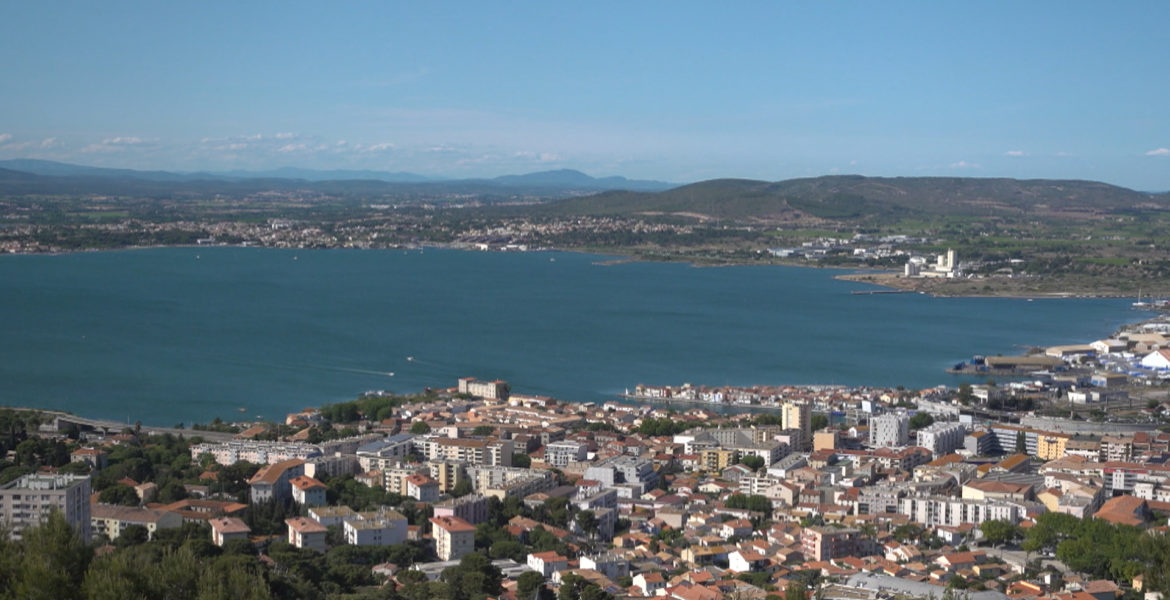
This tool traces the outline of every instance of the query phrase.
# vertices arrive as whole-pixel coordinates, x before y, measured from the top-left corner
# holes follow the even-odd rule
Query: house
[[[741,537],[750,535],[754,530],[752,523],[746,519],[733,519],[723,523],[720,531],[723,538],[728,539],[734,536]]]
[[[653,572],[649,573],[640,573],[634,576],[633,581],[633,586],[639,589],[644,596],[655,596],[657,591],[667,588],[667,584],[661,572]]]
[[[567,557],[561,556],[552,550],[547,552],[535,553],[527,555],[527,564],[533,570],[540,573],[547,579],[551,577],[555,572],[562,571],[568,568],[568,561]]]
[[[297,548],[314,550],[325,553],[326,543],[327,527],[312,519],[304,517],[293,517],[285,520],[288,530],[288,542]]]
[[[290,481],[292,500],[303,506],[321,506],[326,504],[326,494],[327,486],[317,479],[303,475],[291,479]]]
[[[736,550],[728,555],[728,569],[737,573],[754,572],[760,572],[766,570],[768,559],[762,554],[758,552],[750,550]]]
[[[105,451],[93,448],[80,448],[70,453],[70,461],[73,463],[84,463],[89,465],[93,471],[97,471],[106,467],[108,455]]]
[[[240,519],[232,517],[220,517],[209,521],[212,532],[212,541],[218,546],[222,546],[228,541],[235,539],[242,539],[247,540],[251,531],[249,527]]]
[[[1141,527],[1153,516],[1146,501],[1131,495],[1122,495],[1107,500],[1093,516],[1098,519],[1102,519],[1118,525],[1122,524]]]

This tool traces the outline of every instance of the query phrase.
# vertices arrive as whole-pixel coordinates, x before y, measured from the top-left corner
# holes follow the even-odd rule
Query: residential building
[[[322,450],[316,445],[300,443],[245,440],[234,440],[218,444],[206,443],[192,445],[189,450],[193,461],[197,463],[203,454],[211,454],[219,464],[230,465],[243,461],[264,465],[269,465],[296,458],[307,459],[322,455]]]
[[[552,577],[553,573],[564,570],[568,568],[568,558],[560,555],[553,551],[529,554],[527,556],[527,565],[533,570],[541,574],[547,579]]]
[[[416,500],[429,503],[437,501],[439,496],[439,487],[437,482],[428,476],[420,473],[416,473],[406,478],[406,495]]]
[[[28,474],[0,486],[0,524],[8,525],[13,539],[20,539],[23,528],[41,523],[54,511],[59,511],[85,541],[91,538],[90,481],[88,476],[64,475]]]
[[[417,436],[413,434],[406,433],[395,435],[360,446],[356,451],[359,463],[363,471],[381,470],[397,464],[404,460],[414,449],[414,440]]]
[[[444,460],[464,462],[472,465],[511,466],[514,447],[513,440],[489,438],[448,438],[433,436],[416,438],[415,447],[427,461],[439,461]]]
[[[906,446],[909,442],[909,416],[904,412],[899,411],[876,416],[870,420],[869,445],[873,447],[899,447]]]
[[[263,467],[255,473],[249,482],[250,486],[250,502],[254,504],[274,500],[280,502],[286,502],[292,499],[292,492],[291,479],[303,475],[305,461],[301,459],[291,459]]]
[[[618,456],[603,460],[586,469],[583,478],[600,481],[604,487],[614,487],[621,484],[634,485],[639,495],[651,488],[657,483],[658,475],[654,470],[652,461],[646,458],[626,456]]]
[[[545,446],[545,462],[550,465],[555,467],[562,468],[573,462],[578,462],[586,460],[588,453],[588,446],[585,442],[569,441],[557,441],[549,444]]]
[[[614,554],[602,554],[604,555],[586,556],[581,556],[579,563],[581,569],[590,569],[598,572],[615,581],[630,575],[630,569],[629,560],[621,556]]]
[[[353,518],[346,519],[342,525],[343,533],[348,544],[361,546],[370,545],[390,545],[404,543],[407,538],[407,518],[399,512],[387,509],[382,510],[365,513],[359,513]]]
[[[288,542],[298,548],[316,550],[323,553],[326,549],[326,543],[327,527],[312,519],[305,517],[295,517],[284,520],[288,528]]]
[[[219,517],[209,521],[212,533],[212,540],[214,544],[221,547],[227,542],[234,539],[242,539],[247,540],[251,531],[249,527],[240,519],[232,517]]]
[[[805,560],[824,561],[855,555],[858,550],[861,536],[858,529],[839,529],[823,527],[811,526],[801,529],[801,545]]]
[[[180,527],[183,523],[183,518],[179,513],[147,508],[102,504],[98,503],[90,506],[90,524],[92,533],[94,537],[102,536],[111,541],[117,539],[128,526],[138,525],[144,527],[148,534],[148,538],[153,538],[159,530]]]
[[[442,461],[429,461],[426,465],[429,470],[430,477],[437,482],[440,493],[452,493],[459,484],[461,482],[469,478],[466,470],[467,464],[459,461],[440,460]]]
[[[965,523],[978,525],[989,520],[1004,520],[1017,524],[1026,511],[1021,503],[985,500],[967,500],[959,498],[936,496],[914,496],[900,499],[898,512],[909,517],[913,521],[926,527],[945,526],[957,527]]]
[[[327,485],[316,479],[305,475],[301,475],[290,479],[291,493],[293,501],[303,506],[320,506],[326,504],[326,497]]]
[[[488,514],[487,501],[486,497],[480,494],[472,494],[450,499],[434,505],[433,510],[433,516],[440,517],[444,516],[457,517],[475,525],[487,520]]]
[[[309,517],[326,527],[335,525],[340,526],[346,519],[353,518],[356,514],[349,506],[316,506],[308,509]]]
[[[97,471],[106,467],[108,455],[105,451],[93,448],[80,448],[70,453],[70,460],[74,463],[84,463],[89,465],[93,471]]]
[[[793,429],[800,430],[803,434],[804,438],[807,442],[811,442],[812,438],[811,413],[811,406],[803,402],[786,402],[783,406],[781,411],[782,425],[783,429]]]
[[[963,424],[955,422],[936,422],[925,428],[921,429],[917,432],[917,446],[929,449],[935,458],[951,453],[957,449],[963,447],[963,441],[966,434],[966,428]]]
[[[445,561],[458,560],[474,550],[475,526],[457,517],[433,517],[429,519],[432,526],[432,535],[435,541],[436,552],[440,559]]]

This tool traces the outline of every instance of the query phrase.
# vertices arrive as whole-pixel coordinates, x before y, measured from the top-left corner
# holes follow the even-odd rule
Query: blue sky
[[[177,170],[265,169],[283,166],[407,171],[437,176],[488,176],[561,168],[681,182],[729,176],[772,180],[837,173],[894,176],[953,175],[1094,179],[1145,190],[1170,190],[1170,2],[741,2],[720,6],[712,2],[400,2],[344,3],[9,2],[0,6],[0,158],[35,157],[100,166]]]

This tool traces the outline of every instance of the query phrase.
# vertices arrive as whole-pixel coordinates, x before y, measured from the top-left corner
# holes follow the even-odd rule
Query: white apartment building
[[[243,460],[254,464],[269,465],[292,459],[307,459],[323,455],[321,449],[315,445],[299,443],[244,440],[234,440],[218,444],[204,443],[191,446],[189,450],[193,461],[197,462],[203,454],[211,454],[217,463],[224,465],[231,465]]]
[[[474,551],[475,526],[457,517],[432,517],[430,521],[432,525],[432,535],[435,542],[436,552],[440,560],[449,561],[459,560],[465,555]]]
[[[937,422],[917,432],[917,445],[931,451],[936,458],[953,452],[957,449],[963,447],[964,437],[966,433],[966,428],[963,424],[955,422]]]
[[[930,496],[931,497],[910,497],[902,498],[899,503],[899,513],[906,515],[913,521],[926,527],[943,526],[957,527],[965,523],[977,525],[989,520],[1004,520],[1017,525],[1025,511],[1022,506],[1014,503],[983,500],[966,500],[958,498]]]
[[[562,468],[573,462],[580,462],[586,460],[588,452],[588,447],[586,443],[571,441],[557,441],[549,444],[545,446],[545,462],[550,465],[555,467]]]
[[[426,461],[460,461],[475,465],[502,466],[511,467],[514,448],[513,440],[490,439],[441,438],[436,437],[415,438],[415,447]]]
[[[870,447],[903,447],[909,443],[909,416],[903,412],[895,412],[879,415],[870,420],[869,443]]]

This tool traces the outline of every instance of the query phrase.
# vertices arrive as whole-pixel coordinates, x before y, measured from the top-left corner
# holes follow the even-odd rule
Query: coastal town
[[[462,378],[451,388],[408,397],[372,391],[353,402],[295,411],[280,422],[210,423],[184,437],[98,427],[65,415],[6,410],[0,490],[0,518],[18,541],[55,514],[101,555],[157,543],[204,544],[207,555],[242,556],[311,590],[359,597],[544,598],[827,598],[832,599],[929,598],[1113,600],[1164,591],[1165,533],[1170,512],[1170,397],[1161,385],[1170,369],[1170,324],[1157,318],[1082,346],[1052,347],[1025,357],[987,357],[956,366],[989,379],[984,383],[926,389],[787,386],[744,388],[638,385],[621,401],[582,404],[515,392],[507,381]],[[345,579],[303,566],[319,555],[354,572]],[[454,591],[472,568],[479,569],[475,593]]]

